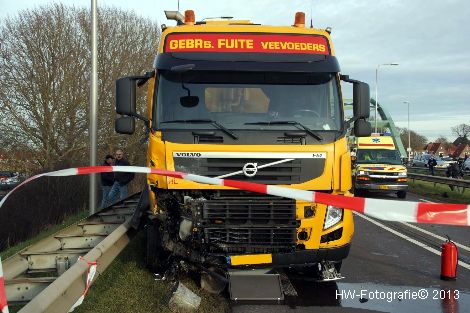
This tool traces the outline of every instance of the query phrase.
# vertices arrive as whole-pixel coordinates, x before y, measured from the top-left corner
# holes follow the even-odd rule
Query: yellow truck
[[[354,164],[353,174],[354,190],[355,195],[364,195],[366,191],[370,191],[390,193],[396,193],[399,198],[406,198],[406,192],[408,187],[407,180],[407,169],[402,163],[399,152],[396,148],[392,137],[388,136],[373,136],[367,137],[357,138],[356,157]]]
[[[369,86],[341,74],[330,37],[330,29],[305,28],[305,13],[297,12],[293,26],[265,26],[242,20],[223,19],[196,21],[193,10],[184,14],[166,11],[167,18],[176,20],[177,25],[173,27],[162,26],[162,34],[153,69],[142,76],[123,77],[116,81],[116,112],[122,116],[117,119],[115,127],[118,133],[130,134],[134,132],[136,118],[144,121],[149,129],[148,152],[148,167],[236,180],[351,196],[351,163],[345,135],[353,121],[355,136],[370,136],[369,111]],[[182,258],[196,265],[205,273],[228,271],[231,280],[243,281],[237,269],[297,267],[323,280],[340,278],[341,261],[348,256],[354,226],[351,212],[342,208],[248,192],[231,188],[192,182],[170,177],[147,175],[150,208],[147,223],[147,262],[152,271],[164,267],[167,257]],[[354,118],[345,122],[340,80],[353,84]],[[136,87],[147,83],[147,117],[136,111]],[[233,298],[243,299],[242,295],[231,290]]]

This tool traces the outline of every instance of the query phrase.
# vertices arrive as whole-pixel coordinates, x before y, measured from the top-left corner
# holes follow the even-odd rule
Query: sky
[[[468,23],[470,18],[470,0],[389,0],[385,1],[367,0],[240,0],[236,1],[204,0],[179,0],[180,12],[193,8],[197,21],[209,17],[232,16],[237,19],[248,19],[254,22],[269,25],[292,25],[296,11],[304,11],[309,25],[311,18],[315,28],[331,27],[333,44],[341,69],[341,73],[370,84],[371,97],[375,98],[376,72],[378,73],[378,101],[391,115],[396,125],[400,127],[408,127],[408,106],[404,101],[409,102],[410,120],[410,129],[427,137],[431,141],[442,135],[452,141],[457,137],[451,133],[451,127],[463,123],[470,124],[470,35]],[[133,11],[139,15],[172,26],[175,22],[166,20],[163,10],[178,10],[178,0],[98,0],[98,6],[111,6]],[[90,7],[91,0],[0,0],[0,20],[14,16],[24,9],[31,9],[54,2],[86,7]],[[397,62],[398,66],[380,65]],[[345,97],[351,98],[347,89]]]

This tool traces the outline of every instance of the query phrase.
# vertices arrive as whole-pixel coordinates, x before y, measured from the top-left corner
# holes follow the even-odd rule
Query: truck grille
[[[242,253],[256,253],[290,251],[295,248],[296,240],[296,229],[299,225],[296,219],[296,206],[294,200],[262,195],[256,195],[246,192],[228,192],[224,193],[204,202],[202,209],[203,223],[205,242],[209,243],[210,251],[218,251]]]
[[[276,229],[268,228],[232,228],[228,229],[216,228],[205,228],[205,237],[206,241],[211,243],[211,250],[213,251],[222,249],[223,251],[235,253],[254,253],[277,252],[284,252],[291,251],[295,248],[296,236],[296,228],[280,228]]]
[[[291,221],[295,227],[297,223],[295,219],[295,200],[267,197],[246,197],[242,198],[234,197],[222,197],[204,202],[203,217],[211,223],[230,225],[285,225]]]
[[[298,159],[273,165],[263,168],[259,168],[255,176],[251,177],[245,176],[242,172],[244,165],[248,163],[257,163],[257,167],[282,160],[280,159],[257,159],[235,158],[174,158],[175,168],[178,171],[212,177],[216,177],[236,172],[240,173],[226,177],[230,179],[239,180],[269,184],[295,184],[308,181],[318,177],[323,173],[325,163],[325,159]]]
[[[370,182],[377,183],[395,183],[397,182],[397,178],[377,178],[371,177],[370,180]]]

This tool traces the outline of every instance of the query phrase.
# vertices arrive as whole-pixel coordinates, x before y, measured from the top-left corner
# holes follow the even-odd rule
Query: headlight
[[[343,213],[343,209],[328,205],[323,229],[327,229],[336,224],[342,220]]]
[[[407,173],[405,172],[399,172],[398,175],[400,177],[406,177],[407,175]]]

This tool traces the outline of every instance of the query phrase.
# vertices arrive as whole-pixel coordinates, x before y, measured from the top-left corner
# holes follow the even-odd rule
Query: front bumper
[[[407,190],[408,186],[407,184],[390,184],[370,183],[355,183],[355,189],[381,191],[387,192],[388,191],[396,191]]]
[[[335,262],[343,260],[348,256],[350,248],[350,243],[343,246],[330,248],[324,248],[313,250],[309,250],[297,251],[289,253],[280,253],[270,254],[256,255],[244,256],[243,255],[237,256],[230,256],[226,258],[229,266],[265,265],[269,264],[273,266],[291,266],[311,264],[315,264],[324,261],[331,261]]]

